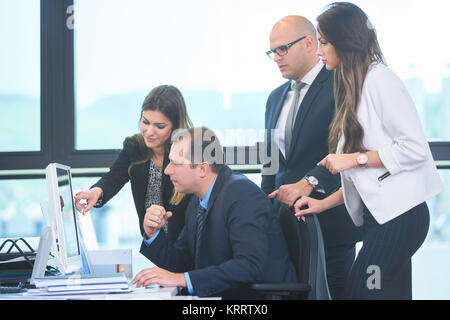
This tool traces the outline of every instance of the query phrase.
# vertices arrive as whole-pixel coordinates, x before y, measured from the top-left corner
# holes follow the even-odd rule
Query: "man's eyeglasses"
[[[302,37],[288,44],[280,46],[272,50],[270,50],[266,52],[267,56],[271,59],[274,59],[275,55],[275,53],[279,55],[279,56],[283,56],[287,54],[289,48],[298,42],[307,37],[305,36]]]

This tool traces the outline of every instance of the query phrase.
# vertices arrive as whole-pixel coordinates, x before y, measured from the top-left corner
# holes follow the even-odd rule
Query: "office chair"
[[[295,268],[297,277],[297,282],[287,283],[255,283],[249,285],[249,289],[266,297],[273,299],[297,299],[320,300],[330,300],[331,298],[328,287],[326,273],[326,269],[324,247],[321,229],[316,215],[308,215],[305,222],[297,220],[292,209],[283,206],[280,210],[280,224],[285,238],[289,256]]]

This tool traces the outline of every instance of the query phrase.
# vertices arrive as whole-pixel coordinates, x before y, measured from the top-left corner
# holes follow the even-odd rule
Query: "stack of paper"
[[[125,291],[129,289],[129,284],[127,279],[123,273],[114,273],[116,274],[94,275],[70,275],[35,278],[34,281],[37,290],[29,290],[29,294],[41,294],[46,293],[50,295],[57,294],[72,294],[110,292]]]

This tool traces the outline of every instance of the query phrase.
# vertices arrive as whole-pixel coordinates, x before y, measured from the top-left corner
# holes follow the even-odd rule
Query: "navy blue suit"
[[[140,251],[159,267],[177,273],[189,271],[189,275],[194,289],[194,294],[200,296],[221,296],[225,298],[237,298],[245,296],[244,284],[258,282],[272,282],[295,281],[295,271],[289,259],[283,235],[280,226],[272,212],[270,203],[261,189],[243,175],[232,172],[226,165],[219,173],[211,193],[208,204],[206,221],[204,226],[199,261],[197,261],[197,268],[193,271],[195,241],[197,224],[196,219],[199,202],[199,197],[193,196],[187,208],[185,226],[178,239],[174,244],[167,240],[164,233],[160,233],[151,245],[147,247],[143,244]]]
[[[290,89],[290,81],[275,89],[269,96],[266,107],[265,126],[267,130],[268,154],[279,153],[279,171],[274,175],[262,175],[262,189],[268,195],[283,185],[296,183],[308,174],[316,177],[328,196],[340,187],[340,175],[333,175],[324,167],[317,166],[318,162],[328,155],[328,141],[329,127],[333,119],[335,107],[333,92],[333,72],[327,71],[324,66],[308,90],[301,104],[295,120],[292,136],[291,148],[286,159],[278,148],[274,150],[270,149],[271,134],[269,129],[275,129],[279,117],[287,94]],[[324,239],[325,252],[327,259],[327,272],[331,295],[337,297],[340,293],[332,294],[342,290],[344,278],[339,280],[338,289],[334,290],[334,274],[343,272],[348,273],[352,262],[350,257],[344,270],[338,270],[334,268],[334,258],[341,259],[339,251],[343,248],[354,248],[354,244],[360,239],[360,230],[354,226],[343,204],[318,215]],[[279,212],[282,204],[275,198],[273,205],[275,212]],[[313,191],[310,197],[321,198],[325,196]],[[337,265],[338,269],[343,267]]]

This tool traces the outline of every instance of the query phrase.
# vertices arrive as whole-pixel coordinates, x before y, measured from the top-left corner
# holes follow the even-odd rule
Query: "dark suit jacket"
[[[242,285],[247,283],[262,282],[295,281],[295,271],[289,259],[284,238],[280,226],[272,212],[270,203],[261,189],[243,175],[232,172],[226,165],[219,173],[210,196],[200,252],[199,268],[193,270],[194,260],[193,258],[197,224],[196,219],[199,202],[198,196],[193,196],[187,208],[185,226],[178,240],[173,244],[166,240],[164,233],[160,233],[150,246],[142,245],[141,252],[159,267],[174,272],[188,272],[196,295],[203,296],[208,296],[212,295],[226,297],[230,290],[234,292],[234,299],[245,291]]]
[[[130,180],[134,202],[139,219],[139,225],[142,236],[144,235],[143,222],[146,210],[145,207],[145,196],[147,191],[149,176],[149,171],[150,161],[144,163],[135,165],[128,176],[128,168],[130,164],[136,161],[143,160],[144,157],[140,151],[136,142],[130,138],[126,138],[123,144],[123,148],[118,157],[110,169],[110,171],[106,174],[95,184],[91,187],[100,187],[103,191],[102,201],[98,207],[102,206],[118,193],[123,186]],[[164,174],[164,170],[169,163],[168,154],[166,154],[163,164],[162,183],[162,193],[163,207],[168,211],[172,211],[173,215],[169,221],[168,226],[169,239],[173,242],[176,240],[184,225],[185,210],[191,195],[186,195],[182,201],[177,205],[173,205],[169,204],[174,188],[169,176]]]
[[[317,166],[318,162],[328,155],[328,141],[329,127],[334,117],[335,105],[333,93],[333,72],[327,71],[324,66],[309,89],[302,102],[296,117],[292,136],[291,149],[286,160],[280,150],[270,150],[270,129],[275,129],[282,108],[287,94],[290,89],[290,81],[275,89],[269,96],[266,107],[265,124],[267,131],[267,144],[269,156],[273,152],[279,153],[279,169],[276,175],[262,175],[262,188],[265,193],[269,194],[283,185],[295,183],[307,175],[315,176],[324,188],[327,195],[331,194],[340,187],[340,175],[332,175],[326,168]],[[359,231],[352,222],[343,204],[318,215],[323,234],[325,247],[356,243],[359,238]],[[281,204],[276,198],[273,202],[275,212],[279,212]],[[319,198],[323,196],[314,192],[311,196]]]

